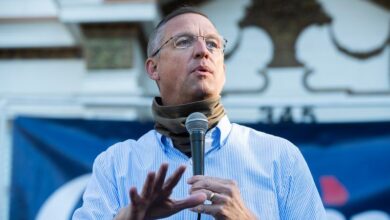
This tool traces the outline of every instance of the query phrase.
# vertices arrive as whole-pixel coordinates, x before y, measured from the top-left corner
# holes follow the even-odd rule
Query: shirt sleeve
[[[81,219],[85,220],[96,219],[113,219],[118,212],[119,206],[117,188],[114,180],[113,171],[114,168],[110,162],[108,153],[107,151],[100,154],[95,160],[93,166],[93,170],[91,178],[89,182],[83,195],[83,203],[81,207],[76,210],[72,218],[74,220]]]
[[[294,146],[292,151],[290,151],[288,166],[286,166],[287,170],[287,174],[283,179],[283,185],[286,191],[285,198],[282,199],[280,214],[282,219],[301,219],[324,220],[326,219],[326,213],[322,202],[309,169],[306,162],[298,148]]]

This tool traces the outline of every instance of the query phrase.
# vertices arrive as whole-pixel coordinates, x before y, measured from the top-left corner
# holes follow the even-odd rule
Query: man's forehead
[[[205,32],[207,32],[203,34],[218,34],[218,32],[213,24],[208,18],[203,16],[199,14],[191,13],[186,13],[174,17],[167,22],[165,26],[165,29],[166,33],[183,33],[187,32],[190,33],[196,31]]]

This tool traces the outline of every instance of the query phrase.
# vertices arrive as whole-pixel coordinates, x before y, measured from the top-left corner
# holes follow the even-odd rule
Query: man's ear
[[[148,58],[145,63],[145,67],[149,77],[154,80],[156,80],[156,81],[160,79],[157,69],[157,63],[154,59],[150,58]]]

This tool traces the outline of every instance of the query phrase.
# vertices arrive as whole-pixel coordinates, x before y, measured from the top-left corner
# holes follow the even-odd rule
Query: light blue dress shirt
[[[312,177],[308,167],[298,148],[285,139],[263,133],[247,127],[231,123],[225,115],[215,128],[206,133],[205,156],[205,175],[229,179],[236,181],[245,204],[259,219],[266,220],[321,220],[326,219],[325,211]],[[188,196],[189,185],[185,182],[192,176],[192,160],[178,150],[173,147],[171,139],[164,136],[152,129],[138,140],[129,140],[115,144],[99,155],[94,162],[92,176],[83,195],[83,205],[73,214],[73,219],[113,219],[121,208],[126,207],[130,203],[129,192],[130,187],[135,186],[140,193],[148,171],[157,171],[163,162],[169,163],[168,176],[182,163],[188,166],[178,185],[174,189],[172,195],[173,199],[182,199]],[[184,210],[166,219],[197,219],[197,214],[188,210]],[[202,220],[213,219],[212,216],[202,214]]]

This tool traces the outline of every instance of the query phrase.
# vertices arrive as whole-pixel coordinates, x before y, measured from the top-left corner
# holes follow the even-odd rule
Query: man
[[[299,150],[288,141],[242,126],[230,123],[220,102],[220,96],[225,80],[224,50],[225,42],[207,16],[191,8],[180,8],[164,18],[156,28],[150,39],[148,47],[148,58],[145,65],[150,78],[156,81],[161,95],[154,100],[152,108],[156,122],[155,129],[147,133],[138,140],[130,140],[114,145],[98,156],[94,163],[93,174],[83,197],[83,206],[75,212],[73,219],[155,219],[167,217],[171,219],[196,219],[197,213],[202,213],[202,219],[293,219],[304,220],[325,219],[325,212],[309,170]],[[192,166],[189,140],[184,125],[186,117],[193,112],[202,112],[208,117],[209,128],[206,134],[205,165],[205,175],[192,176],[191,169],[185,169]]]

